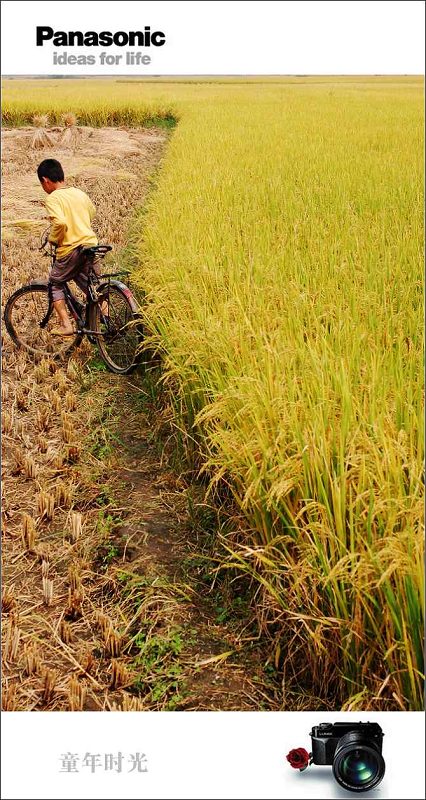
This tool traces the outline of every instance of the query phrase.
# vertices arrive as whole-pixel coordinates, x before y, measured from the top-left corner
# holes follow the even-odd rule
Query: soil
[[[203,486],[179,468],[173,451],[159,433],[167,427],[149,393],[156,370],[148,377],[142,370],[126,378],[107,373],[95,350],[87,343],[60,367],[46,360],[35,361],[15,347],[4,332],[2,397],[3,465],[3,707],[7,710],[267,710],[280,708],[267,657],[259,642],[243,584],[237,587],[216,571],[214,542],[219,522],[215,511],[206,501]],[[62,162],[68,182],[88,192],[97,208],[95,229],[100,241],[113,244],[116,258],[121,256],[134,207],[144,202],[155,170],[161,162],[169,134],[157,129],[77,128],[67,137],[63,129],[53,128],[36,138],[31,128],[3,131],[3,302],[19,286],[48,271],[48,265],[38,249],[39,236],[47,224],[35,168],[43,158],[54,157]]]

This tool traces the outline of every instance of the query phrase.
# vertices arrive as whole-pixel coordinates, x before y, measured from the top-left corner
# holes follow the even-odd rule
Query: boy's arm
[[[67,226],[65,218],[62,213],[60,207],[51,199],[49,198],[45,200],[45,205],[51,224],[48,240],[54,244],[60,244],[67,230]]]

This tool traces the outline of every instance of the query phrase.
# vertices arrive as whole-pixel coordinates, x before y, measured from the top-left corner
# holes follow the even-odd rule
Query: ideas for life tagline
[[[59,52],[55,51],[53,54],[53,64],[62,66],[67,65],[93,65],[98,64],[101,66],[115,66],[119,65],[136,66],[146,66],[150,65],[152,60],[150,56],[140,51],[128,51],[124,53],[117,54],[109,53],[103,51],[96,55],[92,54],[88,55],[78,55],[68,54],[67,51]]]

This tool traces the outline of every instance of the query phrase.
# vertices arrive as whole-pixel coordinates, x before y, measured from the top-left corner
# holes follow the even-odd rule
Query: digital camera
[[[324,723],[313,727],[310,735],[312,739],[312,762],[317,765],[332,765],[334,777],[339,784],[346,789],[355,792],[361,792],[370,790],[379,784],[385,774],[385,764],[382,754],[383,731],[377,723],[362,722],[356,723],[342,722],[338,723]]]

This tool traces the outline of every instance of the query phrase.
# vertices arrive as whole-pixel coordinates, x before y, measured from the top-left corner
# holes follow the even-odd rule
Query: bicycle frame
[[[63,288],[66,305],[75,321],[79,332],[90,337],[99,337],[103,334],[89,328],[90,311],[93,306],[99,303],[99,297],[95,284],[101,284],[102,279],[107,279],[107,285],[109,289],[111,278],[123,275],[130,275],[129,271],[121,270],[116,272],[100,274],[96,274],[93,264],[95,257],[103,258],[112,247],[108,245],[100,245],[89,257],[92,262],[89,269],[86,300],[84,304],[80,303],[70,289],[68,283],[63,283]],[[40,250],[45,250],[45,255],[50,257],[52,267],[55,261],[56,247],[48,242],[46,235],[49,229],[42,234],[42,243]],[[50,302],[48,312],[40,324],[41,329],[46,326],[51,315],[53,302],[52,291],[52,284],[49,280],[48,285]],[[124,294],[128,295],[132,294],[129,286],[117,281]],[[101,312],[102,322],[108,326],[108,319]]]
[[[141,312],[130,288],[117,277],[128,273],[125,269],[102,274],[98,260],[113,248],[109,245],[95,245],[81,249],[81,277],[85,276],[84,282],[78,278],[79,267],[70,272],[84,293],[85,299],[72,292],[67,281],[72,282],[72,277],[61,279],[59,269],[57,282],[40,277],[17,289],[7,300],[3,316],[7,331],[15,344],[30,352],[57,359],[65,357],[80,345],[85,334],[92,344],[96,344],[102,359],[111,372],[123,375],[130,374],[141,362],[142,345],[145,335]],[[70,317],[74,319],[73,330],[65,335],[59,330],[49,330],[55,321],[55,309],[61,310],[53,299],[56,285],[61,286],[65,307]],[[69,342],[55,337],[63,335],[73,337]],[[55,260],[54,250],[50,248],[52,264]]]

